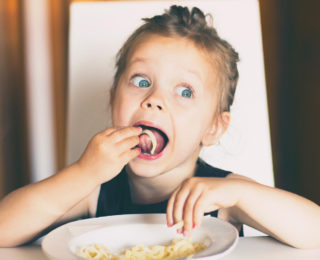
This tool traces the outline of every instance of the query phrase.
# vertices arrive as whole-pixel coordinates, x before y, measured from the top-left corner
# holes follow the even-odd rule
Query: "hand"
[[[189,235],[192,229],[200,225],[204,214],[221,208],[225,208],[234,206],[238,203],[237,181],[231,178],[215,178],[211,177],[207,178],[201,177],[194,177],[184,181],[173,193],[168,201],[167,212],[167,218],[168,226],[171,226],[183,220],[184,221],[184,225],[182,229],[178,231],[183,233],[185,236]]]
[[[115,177],[128,162],[139,155],[141,151],[140,148],[135,148],[139,143],[139,136],[143,130],[139,127],[126,127],[122,128],[109,128],[95,135],[90,141],[86,149],[77,163],[80,168],[80,170],[92,178],[96,179],[99,185],[110,180]]]

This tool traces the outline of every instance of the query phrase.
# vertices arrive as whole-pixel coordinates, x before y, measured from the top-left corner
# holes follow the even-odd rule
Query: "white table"
[[[248,237],[240,238],[238,243],[235,249],[228,255],[221,258],[221,259],[226,260],[286,260],[288,259],[293,260],[320,260],[320,249],[296,249],[283,244],[269,237],[263,236],[258,237]],[[43,253],[39,244],[33,244],[31,245],[14,248],[0,248],[0,259],[13,260],[49,260]]]

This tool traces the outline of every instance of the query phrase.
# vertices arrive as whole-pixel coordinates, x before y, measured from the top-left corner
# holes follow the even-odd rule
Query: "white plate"
[[[123,215],[95,218],[77,221],[66,224],[50,232],[44,239],[42,243],[42,249],[49,258],[57,260],[82,259],[74,254],[81,246],[96,243],[102,243],[110,250],[116,253],[123,249],[142,243],[149,245],[158,245],[170,242],[173,238],[182,237],[174,230],[166,227],[166,218],[165,214],[133,214],[131,215]],[[194,256],[194,258],[209,259],[217,259],[231,252],[237,243],[238,239],[238,232],[236,228],[229,223],[219,219],[211,217],[205,217],[200,227],[197,227],[192,233],[192,241],[197,242],[205,242],[209,246]]]

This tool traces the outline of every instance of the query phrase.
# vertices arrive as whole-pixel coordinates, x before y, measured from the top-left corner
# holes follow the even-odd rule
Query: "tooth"
[[[156,138],[152,131],[148,129],[146,129],[142,131],[142,134],[146,134],[150,137],[152,144],[151,154],[154,154],[154,152],[156,148],[157,143]]]

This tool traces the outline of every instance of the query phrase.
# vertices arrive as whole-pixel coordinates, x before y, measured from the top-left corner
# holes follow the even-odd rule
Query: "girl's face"
[[[208,144],[207,137],[217,132],[214,117],[217,107],[218,91],[216,71],[203,52],[190,41],[182,38],[172,38],[156,35],[152,35],[140,40],[128,58],[126,67],[112,96],[112,117],[114,126],[135,126],[140,125],[155,132],[158,139],[163,142],[164,148],[152,155],[143,154],[129,162],[130,169],[137,175],[143,177],[153,177],[183,165],[197,158],[202,144]]]

